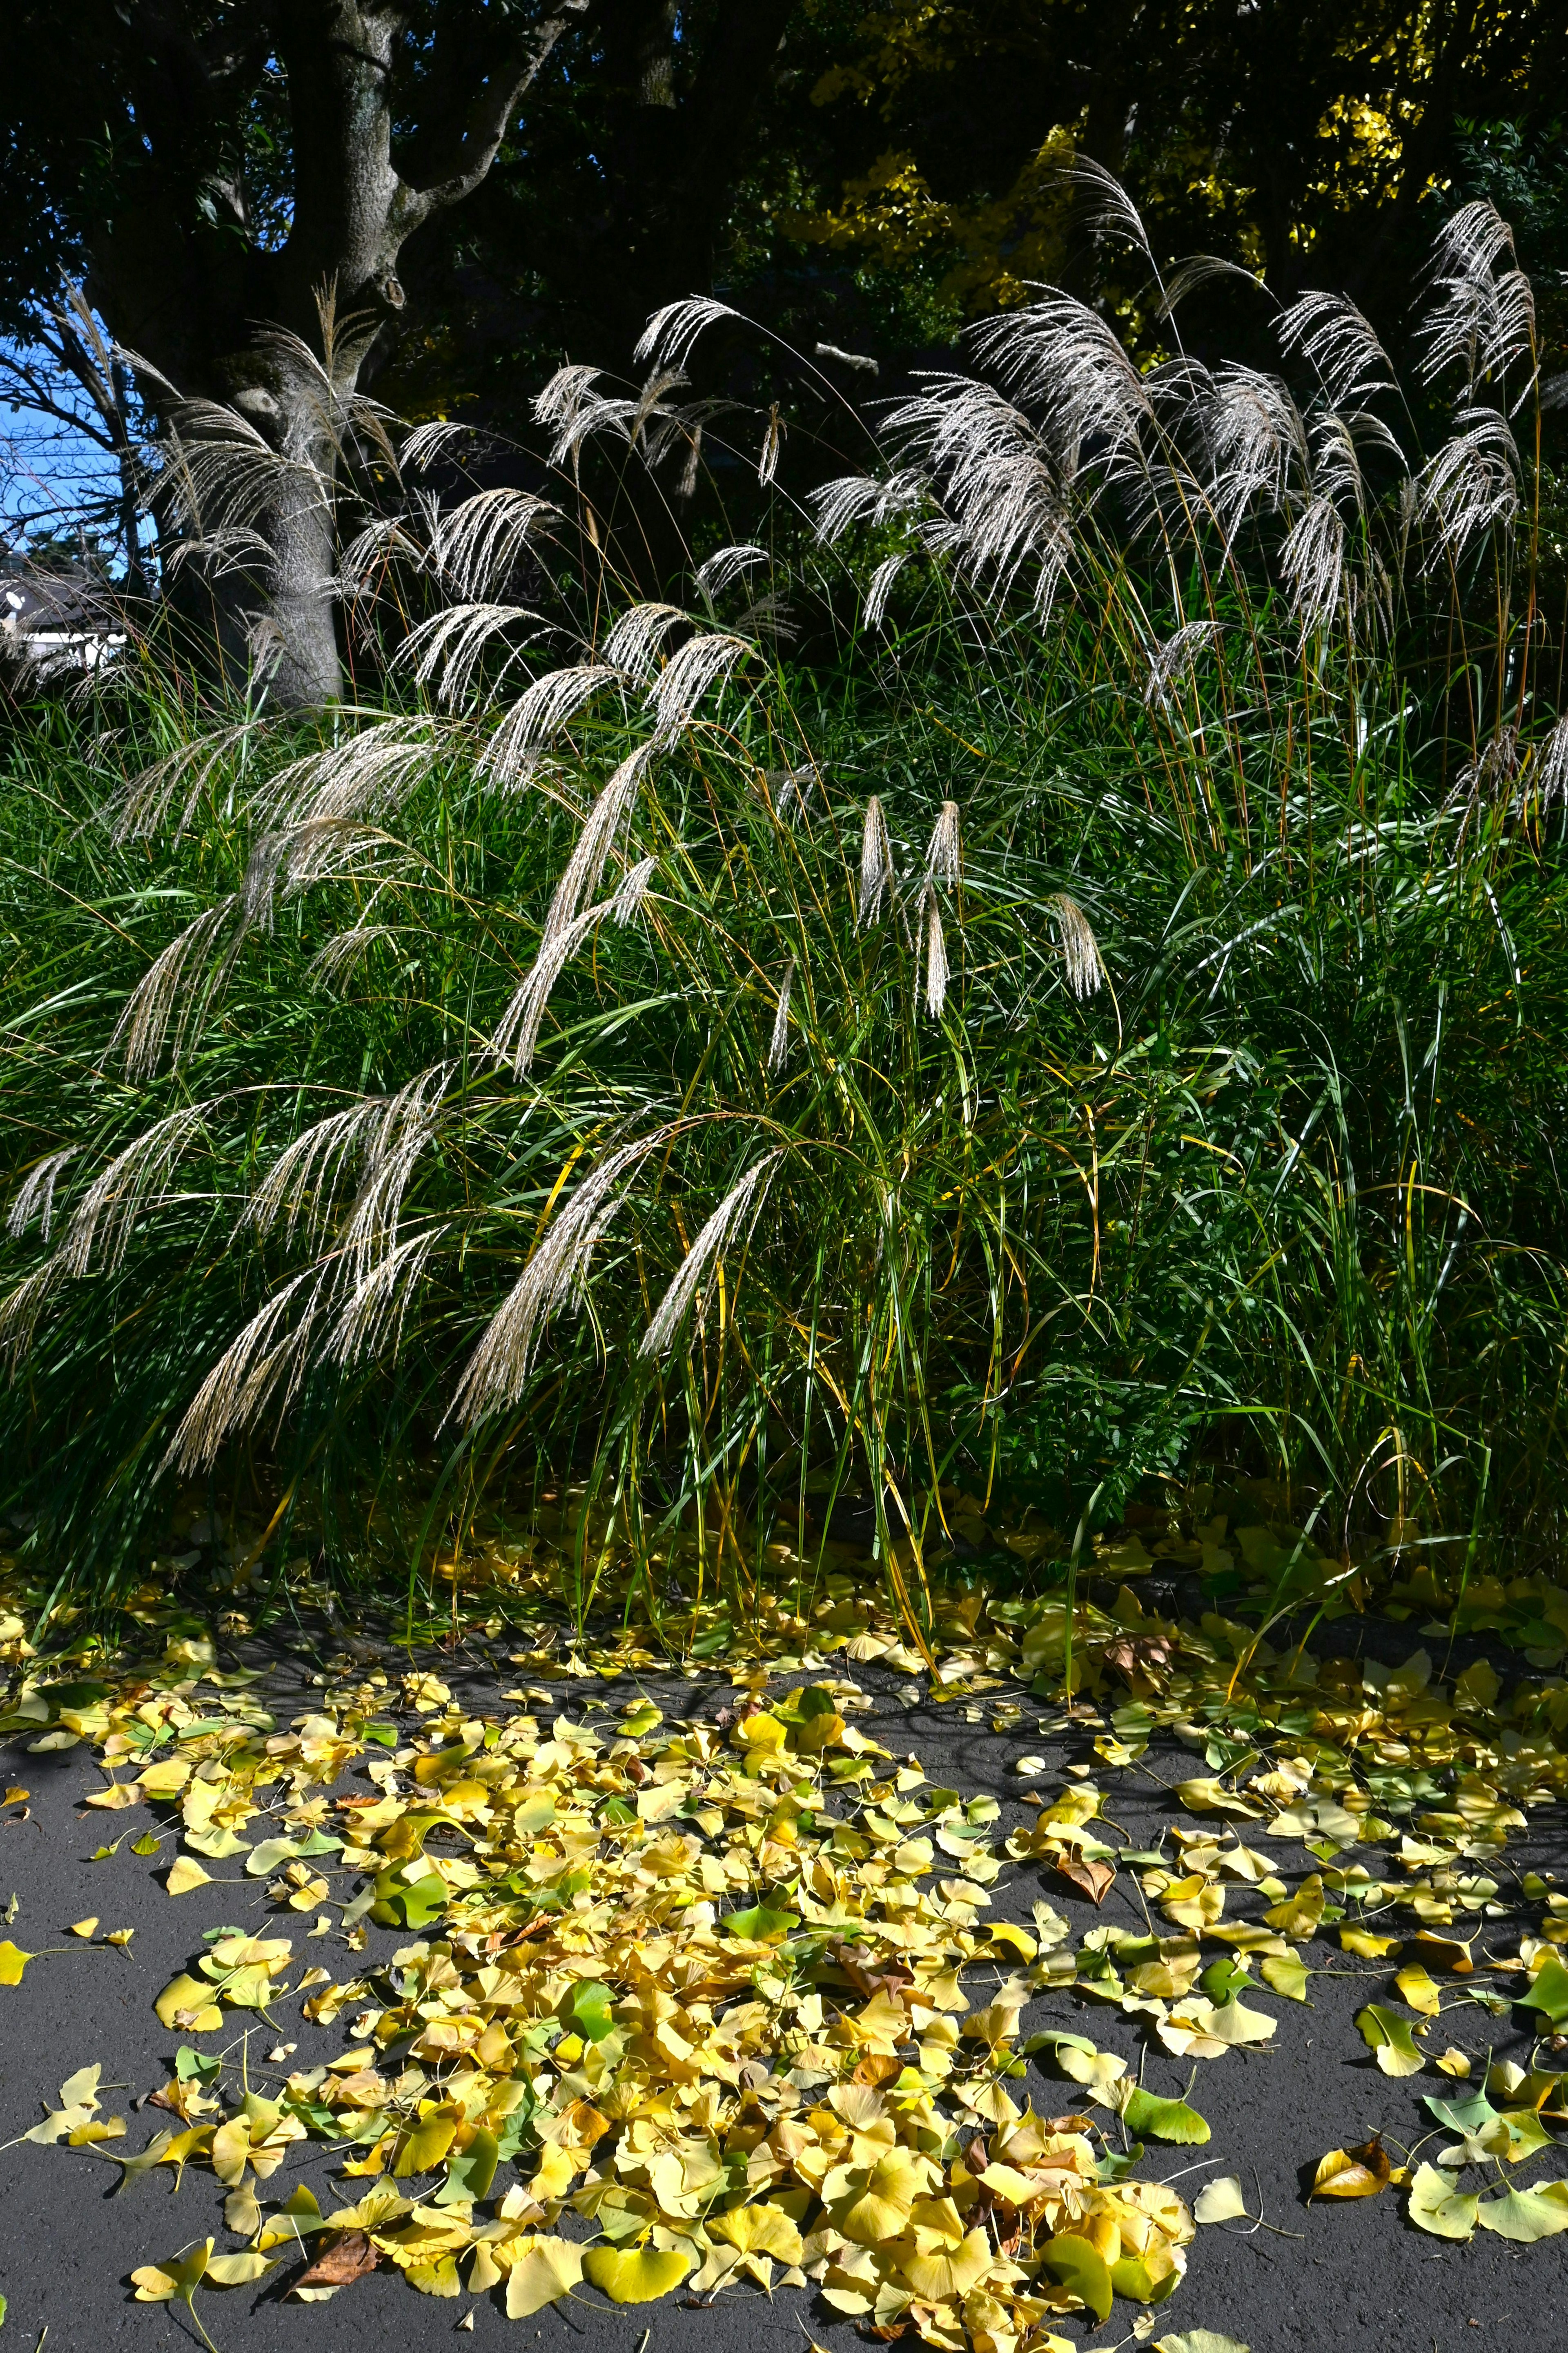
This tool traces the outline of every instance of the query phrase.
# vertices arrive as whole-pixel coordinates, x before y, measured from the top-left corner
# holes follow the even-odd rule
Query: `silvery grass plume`
[[[667,1353],[710,1265],[720,1256],[730,1238],[753,1206],[761,1209],[759,1193],[782,1157],[785,1147],[778,1145],[767,1152],[730,1192],[704,1223],[653,1318],[638,1351],[644,1360],[656,1359]]]
[[[239,894],[230,894],[203,912],[158,955],[130,995],[109,1042],[109,1053],[124,1049],[126,1076],[132,1081],[153,1079],[172,1033],[171,1069],[178,1068],[193,1019],[205,1011],[236,959],[247,928],[242,918],[222,956],[211,966],[207,960],[241,903]]]
[[[771,405],[769,419],[758,464],[758,482],[764,489],[771,485],[775,478],[786,427],[780,413],[779,404],[775,401]]]
[[[1474,759],[1461,769],[1456,780],[1457,789],[1476,801],[1501,798],[1518,775],[1520,765],[1518,731],[1512,723],[1506,723],[1479,748]]]
[[[821,544],[836,544],[852,526],[861,522],[878,524],[913,514],[924,502],[928,494],[924,476],[913,469],[901,469],[886,477],[854,475],[837,478],[810,493],[808,502],[816,511],[816,533]],[[923,406],[919,412],[923,420]]]
[[[605,690],[622,683],[623,672],[611,662],[591,662],[550,671],[534,680],[502,718],[481,757],[479,770],[503,789],[510,789],[533,775],[542,754],[569,726],[578,712]]]
[[[689,296],[667,304],[649,318],[632,356],[641,364],[684,367],[699,337],[710,326],[725,319],[740,319],[742,314],[711,297]]]
[[[765,1064],[766,1071],[773,1076],[782,1072],[788,1059],[788,1019],[790,1000],[796,959],[792,955],[786,965],[779,988],[776,1008]]]
[[[957,887],[960,871],[960,815],[958,804],[951,800],[943,800],[928,847],[925,870],[928,880],[952,890]]]
[[[1543,808],[1559,799],[1568,802],[1568,718],[1559,720],[1535,754],[1535,787]]]
[[[1345,296],[1312,289],[1302,295],[1279,316],[1275,327],[1282,350],[1289,355],[1299,349],[1311,364],[1331,407],[1360,406],[1379,394],[1397,390],[1392,365],[1373,329],[1357,306]]]
[[[937,892],[929,881],[921,893],[926,932],[926,973],[925,985],[927,1009],[931,1018],[940,1018],[944,1008],[948,984],[951,976]]]
[[[563,967],[592,930],[607,916],[624,926],[630,923],[641,904],[658,860],[650,855],[631,869],[614,898],[589,906],[561,930],[545,934],[532,966],[505,1008],[489,1043],[498,1059],[509,1062],[518,1078],[526,1076],[537,1050],[540,1030],[549,997]]]
[[[1060,467],[1027,417],[992,386],[965,378],[938,379],[932,391],[905,404],[887,419],[886,432],[902,435],[904,449],[918,451],[929,470],[928,489],[942,518],[921,534],[933,552],[952,552],[966,575],[980,583],[988,574],[997,597],[1009,593],[1026,565],[1038,565],[1032,602],[1042,621],[1046,620],[1074,549]]]
[[[519,665],[529,647],[548,632],[544,617],[528,607],[504,603],[479,601],[460,604],[440,610],[416,624],[395,652],[395,664],[412,670],[416,684],[426,685],[436,680],[437,699],[448,708],[468,697],[481,660],[499,643],[505,650],[494,693]],[[527,630],[520,644],[512,642],[509,634],[521,628]]]
[[[733,581],[756,565],[769,562],[767,550],[754,543],[739,543],[721,548],[700,564],[694,576],[697,587],[703,596],[711,600],[722,593]]]
[[[910,559],[910,552],[906,551],[888,556],[876,567],[868,585],[863,607],[864,623],[869,628],[880,628],[893,585],[900,572]]]
[[[258,1312],[204,1378],[174,1435],[160,1469],[174,1467],[188,1473],[206,1467],[215,1460],[226,1436],[251,1426],[288,1375],[282,1405],[296,1392],[303,1372],[320,1295],[321,1272],[310,1267],[294,1277]],[[285,1328],[289,1307],[297,1293],[314,1278],[318,1289],[291,1331]]]
[[[256,790],[247,806],[253,812],[282,828],[362,818],[395,810],[407,794],[427,776],[432,754],[449,731],[450,723],[422,713],[415,717],[378,719],[326,748],[288,763]]]
[[[364,923],[362,919],[328,939],[317,952],[307,969],[310,978],[324,988],[345,979],[357,961],[377,944],[396,940],[398,934],[395,926]]]
[[[1143,691],[1144,705],[1170,715],[1173,710],[1173,691],[1178,682],[1192,676],[1198,652],[1209,643],[1218,643],[1223,634],[1220,623],[1212,619],[1201,619],[1183,624],[1149,657],[1149,670]]]
[[[69,1146],[44,1156],[26,1175],[15,1196],[6,1220],[6,1232],[13,1240],[21,1239],[36,1212],[39,1219],[41,1241],[47,1243],[52,1227],[54,1198],[61,1171],[75,1155],[76,1147]]]
[[[426,1272],[431,1256],[450,1228],[439,1224],[405,1237],[364,1272],[338,1318],[326,1344],[326,1355],[345,1368],[364,1358],[393,1355],[400,1345],[408,1301]]]
[[[264,1238],[281,1218],[289,1241],[302,1224],[307,1239],[314,1243],[331,1220],[353,1159],[372,1149],[374,1135],[396,1097],[366,1096],[313,1124],[284,1148],[251,1196],[245,1213],[246,1220]]]
[[[1237,364],[1227,364],[1215,371],[1207,424],[1213,507],[1228,549],[1245,522],[1258,507],[1275,514],[1287,508],[1298,489],[1304,490],[1310,479],[1311,455],[1307,427],[1290,391],[1280,378]]]
[[[632,606],[616,621],[604,643],[603,660],[637,680],[647,681],[656,674],[664,641],[675,627],[688,621],[689,617],[679,606],[647,601]]]
[[[1494,408],[1470,406],[1458,412],[1455,421],[1459,429],[1436,451],[1418,478],[1418,514],[1436,524],[1435,543],[1426,567],[1429,572],[1445,560],[1458,561],[1473,540],[1496,522],[1510,527],[1520,509],[1518,448],[1505,418]]]
[[[364,1170],[341,1238],[342,1263],[356,1284],[363,1284],[381,1260],[396,1245],[404,1198],[420,1160],[437,1138],[442,1102],[458,1071],[457,1063],[447,1060],[421,1071],[388,1100],[369,1134]]]
[[[670,1122],[617,1148],[597,1165],[554,1219],[510,1293],[489,1321],[459,1384],[447,1418],[468,1423],[516,1401],[524,1386],[535,1347],[551,1315],[581,1293],[595,1247],[609,1229],[642,1160],[679,1133],[681,1122]]]
[[[1513,232],[1489,200],[1483,198],[1462,207],[1444,226],[1435,241],[1431,269],[1437,295],[1419,332],[1427,347],[1422,364],[1423,379],[1429,385],[1452,366],[1461,367],[1467,397],[1484,381],[1503,377],[1513,362],[1533,352],[1535,338],[1534,301],[1530,280],[1517,266],[1499,273],[1498,262],[1514,258]]]
[[[665,746],[691,723],[701,698],[710,688],[724,681],[756,650],[747,638],[718,632],[693,636],[676,653],[653,682],[647,698],[655,720],[653,744]]]
[[[880,797],[874,796],[868,800],[862,835],[858,923],[861,928],[878,918],[884,898],[892,891],[896,880],[890,840]]]
[[[204,1131],[213,1103],[205,1102],[183,1107],[157,1122],[115,1156],[89,1186],[68,1222],[58,1255],[62,1273],[78,1278],[87,1275],[96,1257],[106,1271],[117,1271],[123,1260],[132,1229],[139,1219],[169,1201],[165,1187],[182,1155]]]
[[[570,859],[556,887],[545,922],[541,952],[576,921],[598,884],[616,839],[630,818],[641,784],[658,745],[653,740],[638,745],[616,768],[600,792],[584,823]]]
[[[1070,993],[1085,1001],[1104,984],[1105,973],[1096,935],[1083,910],[1070,895],[1058,892],[1047,902],[1057,917],[1066,981]]]
[[[442,516],[429,543],[427,560],[431,570],[452,586],[458,599],[470,604],[492,600],[497,590],[505,586],[545,518],[560,519],[560,509],[542,496],[504,488],[479,491]]]
[[[172,830],[177,840],[191,824],[203,796],[216,776],[232,772],[231,756],[242,751],[256,729],[256,720],[250,718],[195,738],[124,783],[109,799],[104,810],[111,841],[117,846],[153,834],[165,822],[183,787],[185,796]]]
[[[1310,639],[1328,636],[1341,605],[1346,580],[1345,526],[1332,500],[1316,496],[1308,501],[1287,536],[1280,550],[1280,564],[1292,614],[1299,623],[1298,651],[1304,651]]]
[[[1146,462],[1145,438],[1157,422],[1148,385],[1108,323],[1086,305],[1057,289],[1048,289],[1039,301],[984,322],[970,332],[975,348],[996,371],[1003,384],[1039,412],[1042,433],[1064,480],[1081,486],[1086,466],[1110,480],[1128,470],[1142,471]]]

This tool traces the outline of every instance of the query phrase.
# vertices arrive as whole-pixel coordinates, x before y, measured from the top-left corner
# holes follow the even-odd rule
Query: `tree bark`
[[[259,0],[246,42],[195,32],[171,0],[135,0],[124,57],[130,101],[149,153],[141,204],[120,204],[95,240],[88,292],[122,344],[150,363],[163,382],[151,397],[169,417],[182,397],[235,409],[281,460],[276,490],[255,520],[270,558],[212,586],[232,648],[249,597],[249,646],[271,658],[274,702],[305,708],[339,698],[341,676],[334,613],[335,536],[331,506],[341,455],[336,418],[321,412],[349,403],[375,329],[404,302],[396,269],[403,244],[432,215],[461,201],[482,183],[517,105],[564,37],[590,20],[598,0],[553,0],[526,30],[475,59],[435,58],[433,79],[455,95],[450,121],[422,142],[431,174],[419,186],[404,180],[392,155],[396,70],[410,17],[401,0]],[[286,75],[292,146],[292,213],[286,242],[268,251],[252,230],[244,185],[232,173],[195,183],[186,157],[223,147],[269,58]],[[263,327],[279,327],[313,351],[331,315],[360,322],[324,355],[331,394]]]

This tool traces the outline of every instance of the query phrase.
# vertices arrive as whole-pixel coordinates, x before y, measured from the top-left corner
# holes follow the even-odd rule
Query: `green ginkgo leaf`
[[[1100,2252],[1085,2238],[1058,2235],[1048,2242],[1044,2252],[1045,2267],[1055,2280],[1079,2295],[1095,2319],[1103,2322],[1109,2316],[1114,2294],[1110,2272]]]
[[[1520,2006],[1538,2010],[1555,2031],[1568,2021],[1568,1968],[1554,1955],[1542,1966],[1528,1991],[1515,1998]]]
[[[1207,2121],[1184,2101],[1155,2096],[1140,2087],[1133,2088],[1121,2111],[1126,2126],[1132,2133],[1179,2145],[1204,2145],[1212,2136]]]
[[[1404,2077],[1421,2071],[1426,2060],[1413,2041],[1412,2021],[1386,2005],[1370,2004],[1357,2014],[1355,2022],[1382,2072],[1393,2077]]]
[[[647,2247],[635,2251],[595,2246],[583,2259],[583,2274],[616,2305],[638,2304],[658,2300],[680,2284],[691,2268],[690,2257],[679,2252],[660,2252]]]
[[[1418,2168],[1412,2182],[1408,2211],[1410,2221],[1421,2229],[1445,2239],[1468,2241],[1473,2236],[1479,2203],[1478,2196],[1458,2191],[1456,2176],[1424,2161]]]
[[[1479,2201],[1475,2217],[1479,2226],[1516,2243],[1530,2244],[1568,2230],[1568,2183],[1554,2183],[1534,2189],[1508,2191],[1500,2196]]]
[[[583,2037],[595,2042],[605,2040],[614,2031],[614,2020],[611,2011],[612,1994],[609,1986],[595,1981],[581,1981],[574,1989],[567,2007],[572,2024]]]

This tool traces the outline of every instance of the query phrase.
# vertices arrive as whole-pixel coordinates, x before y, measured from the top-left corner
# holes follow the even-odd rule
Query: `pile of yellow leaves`
[[[1346,1954],[1390,1968],[1405,2008],[1372,2002],[1357,2022],[1385,2075],[1422,2070],[1420,2038],[1454,2000],[1531,2004],[1552,2032],[1568,2026],[1568,1899],[1526,1878],[1541,1926],[1501,1957],[1472,1947],[1508,1912],[1494,1869],[1509,1838],[1568,1782],[1568,1687],[1523,1682],[1504,1711],[1495,1672],[1476,1665],[1445,1689],[1422,1651],[1397,1669],[1281,1650],[1215,1612],[1182,1624],[1146,1611],[1125,1581],[1110,1606],[1078,1605],[1068,1698],[1065,1606],[963,1598],[931,1688],[1003,1732],[1022,1724],[1022,1684],[1069,1712],[1039,1726],[1088,1736],[1105,1775],[1137,1771],[1159,1735],[1203,1766],[1173,1785],[1185,1814],[1154,1852],[1131,1852],[1087,1766],[1043,1803],[1044,1757],[1020,1756],[1013,1770],[1037,1812],[996,1846],[997,1803],[939,1788],[853,1725],[867,1699],[842,1668],[921,1664],[881,1610],[837,1593],[807,1622],[780,1614],[761,1627],[772,1664],[806,1676],[764,1705],[768,1669],[751,1671],[749,1697],[713,1721],[667,1722],[647,1699],[575,1721],[542,1687],[502,1694],[517,1714],[472,1715],[436,1674],[341,1676],[285,1729],[199,1638],[177,1638],[157,1672],[72,1684],[26,1682],[1,1728],[47,1749],[90,1744],[109,1778],[88,1802],[109,1813],[155,1803],[182,1834],[164,1884],[174,1896],[207,1884],[206,1861],[238,1861],[275,1905],[365,1954],[367,1919],[409,1940],[344,1983],[295,1963],[291,1939],[221,1928],[156,2001],[163,2025],[200,2040],[297,1997],[312,2025],[347,2024],[349,2048],[221,2105],[221,2059],[187,2047],[156,2102],[174,2121],[129,2158],[81,2070],[32,2137],[85,2149],[124,2169],[211,2168],[246,2253],[147,2267],[137,2292],[153,2300],[256,2277],[288,2254],[307,2259],[294,2293],[321,2299],[380,2265],[437,2295],[500,2289],[514,2318],[591,2284],[616,2303],[809,2280],[869,2331],[991,2353],[1051,2353],[1057,2316],[1169,2295],[1183,2276],[1194,2219],[1176,2193],[1132,2176],[1143,2139],[1205,2145],[1209,2126],[1184,2100],[1156,2098],[1083,2034],[1019,2030],[1037,1994],[1068,1991],[1139,2021],[1152,2051],[1200,2063],[1270,2042],[1278,2019],[1247,1995],[1304,2000],[1310,1971],[1298,1947],[1335,1928]],[[1512,2162],[1546,2146],[1555,2077],[1535,2100],[1473,2113],[1457,2146],[1411,2184],[1410,2219],[1446,2236],[1468,2236],[1478,2201],[1456,2187],[1467,2161]],[[1045,1899],[1024,1924],[988,1916],[1009,1862],[1099,1903],[1135,1871],[1140,1923],[1095,1925],[1079,1943]],[[268,2206],[258,2191],[290,2158],[325,2142],[356,2195],[326,2211],[307,2188]],[[1319,2195],[1363,2196],[1407,2180],[1370,2145],[1324,2158]],[[1047,2052],[1073,2092],[1047,2116],[1014,2096],[1031,2055]],[[552,1662],[542,1643],[526,1671],[614,1678],[626,1652]],[[1529,2208],[1530,2236],[1568,2225],[1568,2192]],[[1480,2224],[1527,2235],[1512,2190]],[[1124,1577],[1147,1570],[1135,1539],[1108,1564]],[[1308,1850],[1289,1885],[1277,1841]],[[358,1893],[332,1897],[333,1871],[359,1873]],[[371,1788],[333,1795],[352,1766]]]

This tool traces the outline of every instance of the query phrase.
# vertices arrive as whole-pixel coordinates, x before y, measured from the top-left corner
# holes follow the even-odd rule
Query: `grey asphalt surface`
[[[1141,2173],[1181,2183],[1189,2199],[1211,2175],[1239,2174],[1253,2209],[1288,2237],[1232,2224],[1199,2230],[1185,2283],[1157,2314],[1155,2335],[1203,2327],[1268,2353],[1474,2353],[1489,2331],[1531,2346],[1558,2343],[1568,2311],[1568,2235],[1524,2249],[1480,2232],[1469,2245],[1444,2244],[1408,2226],[1396,2192],[1358,2203],[1306,2206],[1303,2194],[1318,2156],[1382,2131],[1393,2147],[1426,2134],[1421,2094],[1464,2094],[1435,2070],[1398,2082],[1378,2072],[1352,2021],[1365,2000],[1391,1993],[1389,1978],[1323,1938],[1302,1953],[1315,1969],[1305,2005],[1249,1990],[1248,2002],[1278,2015],[1274,2047],[1199,2064],[1191,2097],[1213,2126],[1205,2149],[1149,2147]],[[341,1978],[360,1965],[332,1937],[304,1945],[309,1919],[273,1913],[258,1881],[221,1882],[170,1901],[159,1883],[163,1862],[129,1852],[148,1815],[79,1810],[99,1777],[87,1749],[37,1757],[14,1747],[0,1757],[0,1777],[31,1790],[29,1820],[0,1828],[0,1906],[18,1899],[9,1936],[38,1957],[15,1989],[0,1989],[0,2131],[9,2137],[36,2122],[67,2074],[95,2059],[104,2063],[105,2112],[128,2113],[127,2148],[140,2147],[164,2116],[126,2105],[168,2079],[175,2042],[153,2015],[153,1999],[221,1921],[284,1935]],[[115,2195],[120,2168],[75,2152],[23,2144],[0,2152],[0,2289],[8,2300],[5,2344],[23,2353],[47,2327],[48,2353],[151,2352],[198,2343],[183,2307],[135,2304],[128,2274],[211,2233],[225,2249],[221,2190],[207,2171],[191,2170],[176,2196],[164,2168]],[[315,2306],[286,2299],[286,2265],[258,2286],[197,2296],[219,2353],[365,2353],[447,2340],[471,2310],[474,2340],[635,2353],[647,2327],[656,2353],[794,2353],[810,2337],[840,2353],[858,2345],[854,2328],[808,2291],[734,2290],[700,2311],[673,2300],[626,2312],[593,2294],[513,2325],[496,2296],[431,2299],[379,2273]],[[857,1719],[899,1755],[913,1749],[933,1781],[1002,1800],[1001,1831],[1028,1816],[1012,1762],[1025,1752],[1047,1756],[1049,1790],[1069,1761],[1093,1762],[1089,1731],[1043,1738],[1037,1702],[1007,1734],[966,1720],[960,1706],[910,1701],[912,1679],[855,1669],[876,1710]],[[1193,1771],[1190,1751],[1151,1747],[1143,1769],[1104,1778],[1112,1816],[1142,1848],[1183,1816],[1163,1787]],[[1058,2022],[1138,2063],[1137,2022],[1107,2007],[1053,1993],[1025,2013],[1024,2031]],[[1077,1942],[1098,1915],[1058,1878],[1009,1865],[993,1894],[997,1915],[1025,1918],[1042,1892],[1072,1920]],[[1446,2014],[1432,2044],[1527,2059],[1529,2034],[1467,2002]],[[1509,1851],[1513,1864],[1568,1873],[1568,1826],[1554,1810]],[[647,1677],[643,1681],[671,1716],[711,1713],[729,1691],[721,1681]],[[331,2151],[316,2144],[262,2189],[279,2197],[302,2177],[328,2211],[339,2197]],[[1083,2351],[1128,2340],[1137,2309],[1119,2303],[1104,2326],[1079,2314],[1058,2325]],[[1081,2096],[1042,2056],[1026,2085],[1041,2113],[1061,2113]],[[461,1678],[465,1697],[480,1712],[504,1713],[516,1668]],[[68,1925],[86,1915],[137,1931],[129,1952],[78,1947]],[[311,1703],[299,1663],[282,1665],[266,1692],[281,1722]],[[343,2030],[300,2024],[297,2014],[281,2037],[299,2040],[298,2067],[342,2049]],[[1144,2055],[1144,2083],[1160,2094],[1184,2093],[1193,2069],[1156,2051]],[[1103,1916],[1142,1921],[1124,1873]],[[1568,2170],[1550,2151],[1517,2171],[1524,2185]],[[574,1715],[597,1686],[562,1681],[552,1690]],[[87,1859],[129,1824],[132,1831],[111,1862]],[[1281,1842],[1281,1875],[1295,1880],[1306,1858]],[[1511,1950],[1517,1936],[1500,1921],[1493,1949]],[[1408,1634],[1389,1628],[1394,1657],[1411,1648]],[[604,1692],[614,1704],[631,1694],[624,1681]],[[373,1949],[405,1940],[373,1929]],[[265,2025],[251,2050],[273,2047]]]

